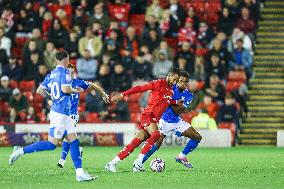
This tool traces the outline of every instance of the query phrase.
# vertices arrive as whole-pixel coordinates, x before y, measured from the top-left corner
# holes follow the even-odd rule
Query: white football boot
[[[12,164],[22,156],[24,155],[24,152],[22,147],[16,146],[15,146],[13,151],[9,159],[9,165],[14,165]]]
[[[105,167],[105,170],[109,172],[117,172],[116,168],[116,164],[107,163]]]
[[[138,158],[133,162],[133,172],[144,172],[145,170],[145,169],[144,165],[143,165],[141,160]]]
[[[95,180],[97,177],[93,176],[95,177],[89,175],[87,172],[84,171],[80,174],[76,174],[76,179],[78,182],[89,181]]]

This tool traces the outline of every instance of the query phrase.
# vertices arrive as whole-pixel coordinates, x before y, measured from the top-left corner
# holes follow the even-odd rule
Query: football
[[[150,167],[153,172],[163,172],[165,169],[165,161],[163,159],[159,158],[154,158],[150,163]]]

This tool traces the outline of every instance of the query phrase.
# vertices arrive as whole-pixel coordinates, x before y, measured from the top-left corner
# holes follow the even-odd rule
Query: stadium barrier
[[[277,147],[284,147],[284,130],[278,130],[277,133]]]
[[[82,145],[93,146],[120,146],[128,144],[132,139],[135,134],[136,130],[136,124],[132,123],[96,123],[92,124],[88,123],[82,123],[77,126],[78,137]],[[48,136],[49,124],[0,124],[0,146],[11,146],[18,145],[22,146],[30,144],[37,141],[43,140],[47,140]],[[199,130],[203,138],[200,146],[209,147],[231,147],[231,133],[229,129],[218,129],[216,130]],[[187,143],[188,139],[183,137],[178,137],[171,133],[164,141],[164,145],[169,146],[183,146]]]

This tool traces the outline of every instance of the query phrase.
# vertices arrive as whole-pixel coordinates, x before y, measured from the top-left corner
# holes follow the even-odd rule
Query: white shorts
[[[191,125],[185,121],[181,119],[178,123],[170,123],[166,122],[162,119],[160,119],[159,123],[158,127],[159,125],[160,133],[161,133],[165,135],[167,135],[171,132],[178,132],[182,133],[187,130],[187,129],[191,127]]]
[[[70,116],[63,114],[58,113],[53,111],[51,111],[50,114],[50,128],[49,135],[55,138],[60,139],[61,139],[68,134],[73,133],[75,133],[74,121],[73,120]]]

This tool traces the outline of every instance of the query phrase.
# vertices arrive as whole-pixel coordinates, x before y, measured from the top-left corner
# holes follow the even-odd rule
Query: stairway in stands
[[[250,116],[242,126],[239,140],[239,144],[244,145],[276,145],[276,132],[280,129],[284,129],[284,0],[269,0],[265,2],[265,7],[262,12],[263,21],[259,21],[259,29],[257,33],[258,43],[256,46],[256,54],[254,58],[255,68],[254,66],[255,78],[251,80],[251,88],[249,91],[249,99],[248,103]]]

